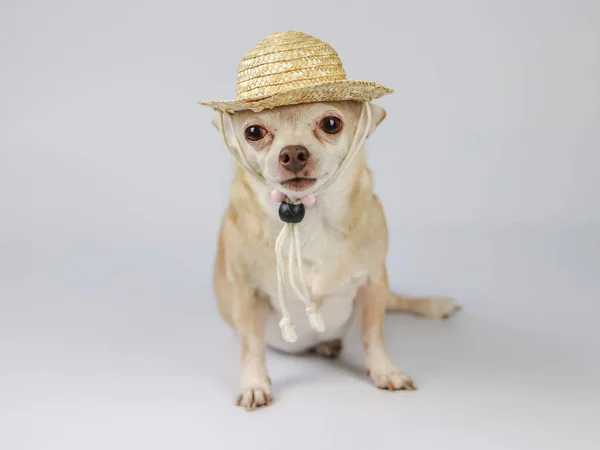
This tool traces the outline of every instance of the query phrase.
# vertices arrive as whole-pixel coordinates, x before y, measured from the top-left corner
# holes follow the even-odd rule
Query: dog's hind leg
[[[310,348],[309,351],[311,353],[317,354],[326,358],[332,359],[336,359],[340,354],[343,348],[343,344],[341,339],[332,339],[334,340],[325,341],[321,342],[315,346]]]

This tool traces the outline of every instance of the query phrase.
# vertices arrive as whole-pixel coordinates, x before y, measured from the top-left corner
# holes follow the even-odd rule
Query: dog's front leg
[[[250,410],[257,407],[269,405],[272,400],[270,385],[270,380],[267,373],[265,354],[266,348],[264,337],[264,328],[268,310],[268,304],[255,290],[245,285],[236,285],[234,289],[234,295],[232,307],[232,314],[235,327],[240,337],[241,343],[241,368],[240,393],[236,404]]]
[[[360,312],[362,341],[365,353],[367,372],[377,387],[382,389],[395,390],[405,389],[410,391],[415,389],[413,381],[393,363],[389,356],[385,345],[383,333],[383,324],[386,307],[390,294],[388,284],[386,268],[382,266],[378,272],[370,277],[366,285],[359,290],[357,297],[357,306]]]

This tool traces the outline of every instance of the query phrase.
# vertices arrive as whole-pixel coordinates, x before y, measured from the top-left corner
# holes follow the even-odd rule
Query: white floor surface
[[[340,448],[353,449],[600,449],[600,306],[600,233],[594,228],[458,228],[396,229],[391,240],[390,275],[395,289],[411,293],[452,294],[465,308],[449,321],[431,321],[397,313],[387,317],[386,336],[393,359],[416,380],[419,391],[392,393],[375,389],[365,375],[356,326],[348,338],[340,360],[333,362],[314,356],[291,356],[269,352],[268,361],[276,400],[270,407],[249,413],[234,406],[239,365],[239,347],[235,335],[219,320],[210,286],[211,236],[194,241],[177,240],[158,246],[144,241],[112,246],[83,244],[47,254],[46,260],[6,263],[7,278],[0,293],[6,299],[0,319],[0,446],[4,450],[178,449],[239,448],[282,449]]]

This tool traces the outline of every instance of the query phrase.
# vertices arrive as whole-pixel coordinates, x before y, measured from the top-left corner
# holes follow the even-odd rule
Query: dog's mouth
[[[288,179],[282,182],[281,181],[281,185],[289,189],[296,191],[303,191],[311,187],[318,181],[314,178],[296,177],[294,178]]]

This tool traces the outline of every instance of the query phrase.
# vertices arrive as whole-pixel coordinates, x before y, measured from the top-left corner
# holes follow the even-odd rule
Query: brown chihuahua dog
[[[238,142],[249,165],[285,195],[297,198],[309,195],[329,180],[329,186],[307,210],[305,219],[299,225],[302,262],[307,288],[319,309],[326,327],[325,332],[316,332],[307,322],[303,303],[295,298],[295,291],[285,286],[285,295],[290,301],[290,314],[296,325],[297,340],[291,344],[282,339],[278,323],[281,316],[276,275],[275,241],[283,226],[271,196],[271,189],[240,168],[236,172],[232,186],[230,203],[222,221],[214,273],[214,284],[220,315],[239,335],[241,340],[242,372],[238,404],[250,409],[270,404],[272,396],[265,358],[267,345],[289,353],[312,351],[328,357],[336,357],[341,349],[341,340],[356,314],[359,318],[368,374],[378,388],[393,390],[414,389],[413,381],[394,364],[387,352],[382,330],[385,311],[389,309],[403,310],[434,318],[447,317],[459,308],[453,300],[442,297],[407,297],[389,292],[386,264],[388,233],[382,206],[373,191],[372,174],[365,162],[365,154],[362,148],[341,176],[330,180],[347,153],[359,122],[362,102],[338,101],[283,106],[256,112],[248,110],[233,114],[229,122],[213,121],[229,142]],[[384,109],[371,103],[371,119],[367,137],[373,133],[386,117]]]

